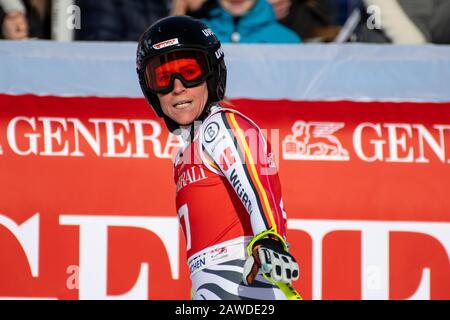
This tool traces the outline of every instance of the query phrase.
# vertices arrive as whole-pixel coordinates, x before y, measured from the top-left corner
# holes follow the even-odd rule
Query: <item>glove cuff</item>
[[[268,238],[263,238],[256,241],[253,246],[253,250],[257,249],[258,247],[262,246],[266,248],[270,249],[276,252],[283,252],[287,251],[285,250],[281,241],[273,239],[274,238],[266,237]]]
[[[269,243],[270,246],[278,249],[277,252],[283,251],[288,252],[288,248],[286,243],[282,236],[275,232],[273,228],[270,229],[265,231],[255,236],[254,237],[250,242],[247,247],[247,250],[248,256],[251,256],[254,248],[257,244],[262,245],[262,244],[266,246],[266,243]],[[264,243],[261,243],[262,240],[264,240]]]

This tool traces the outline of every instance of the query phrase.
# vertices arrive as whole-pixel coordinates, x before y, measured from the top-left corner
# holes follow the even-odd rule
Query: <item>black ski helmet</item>
[[[224,97],[226,85],[226,68],[224,60],[224,54],[220,42],[216,36],[207,25],[199,20],[186,16],[171,16],[159,20],[150,26],[141,36],[137,48],[136,65],[136,69],[139,79],[139,83],[145,97],[155,112],[159,117],[163,117],[169,130],[173,132],[180,126],[165,115],[162,110],[157,94],[151,91],[146,84],[145,71],[147,64],[151,59],[164,54],[175,51],[180,51],[188,49],[202,51],[205,55],[212,74],[207,78],[208,98],[202,117],[208,113],[210,106],[214,103],[221,101]]]

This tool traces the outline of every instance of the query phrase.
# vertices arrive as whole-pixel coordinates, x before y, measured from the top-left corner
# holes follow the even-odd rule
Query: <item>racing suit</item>
[[[272,151],[263,134],[256,124],[245,116],[234,110],[215,105],[205,119],[186,140],[184,146],[177,154],[174,164],[174,177],[176,185],[176,206],[180,223],[186,238],[188,262],[192,284],[192,299],[231,299],[235,300],[248,299],[286,299],[285,294],[277,287],[258,274],[251,286],[245,285],[242,281],[243,268],[246,257],[246,247],[253,237],[268,230],[272,230],[285,240],[286,215],[283,209],[280,183]]]

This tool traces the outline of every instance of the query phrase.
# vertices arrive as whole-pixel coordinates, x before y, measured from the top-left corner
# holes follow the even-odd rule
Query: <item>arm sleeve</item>
[[[382,25],[383,30],[393,43],[398,44],[421,44],[426,43],[426,39],[424,35],[420,30],[408,16],[402,8],[398,1],[399,0],[364,0],[364,2],[367,7],[371,6],[375,6],[378,8],[381,15]]]
[[[240,114],[228,111],[222,111],[211,116],[204,124],[201,134],[201,143],[203,156],[207,158],[210,165],[217,169],[219,174],[223,175],[230,184],[250,216],[252,231],[256,235],[271,229],[278,235],[284,238],[286,218],[281,198],[281,189],[273,154],[270,147],[260,129],[252,122]]]

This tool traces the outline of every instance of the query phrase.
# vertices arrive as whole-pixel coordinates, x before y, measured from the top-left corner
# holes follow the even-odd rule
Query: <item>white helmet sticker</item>
[[[215,51],[215,55],[217,59],[221,59],[220,58],[224,53],[222,48],[221,45],[218,49],[218,50]]]
[[[214,35],[213,31],[209,28],[205,29],[203,29],[202,32],[206,37],[212,36]]]
[[[153,45],[153,48],[157,50],[170,46],[174,45],[179,44],[178,38],[174,38],[174,39],[167,40]]]

